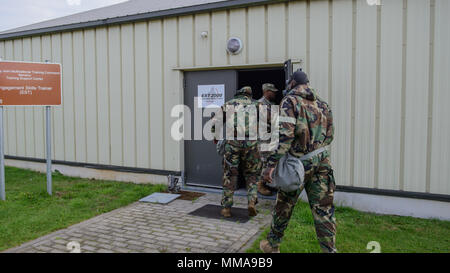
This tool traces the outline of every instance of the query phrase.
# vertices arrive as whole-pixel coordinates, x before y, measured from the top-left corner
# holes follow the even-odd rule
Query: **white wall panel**
[[[328,93],[329,49],[329,5],[328,1],[324,1],[312,1],[310,8],[310,66],[310,71],[306,71],[309,75],[309,80],[311,81],[311,85],[318,90],[319,94],[323,99],[328,100]]]
[[[65,81],[69,81],[68,75],[63,74],[62,91],[62,105],[59,107],[52,107],[52,113],[53,121],[52,125],[53,131],[53,139],[54,147],[53,145],[54,158],[60,160],[65,160],[65,130],[64,107],[64,103],[66,95],[65,85],[66,85]],[[51,60],[56,63],[62,63],[62,38],[61,34],[52,34],[51,37],[51,45],[43,41],[48,41],[48,38],[43,39],[42,47],[46,48],[51,47]],[[64,67],[62,71],[64,74]],[[43,133],[44,136],[45,129]],[[43,121],[44,123],[44,116]]]
[[[401,121],[401,114],[402,84],[402,55],[403,7],[403,0],[384,1],[381,11],[381,35],[380,64],[382,69],[380,71],[380,135],[379,144],[379,188],[387,189],[400,190],[400,185],[399,181],[400,173]]]
[[[150,130],[149,115],[149,86],[148,75],[149,71],[148,69],[149,65],[148,46],[148,33],[147,22],[135,24],[135,73],[136,95],[136,142],[137,148],[136,153],[136,167],[144,168],[148,168],[150,164],[149,161],[150,156],[149,143],[149,134]]]
[[[230,10],[229,15],[229,32],[230,30],[229,37],[237,37],[241,39],[244,45],[244,47],[241,53],[236,55],[230,55],[230,64],[236,65],[237,64],[245,64],[246,62],[247,45],[246,32],[247,28],[246,9],[236,9]]]
[[[286,59],[286,51],[287,47],[286,40],[286,7],[284,3],[280,4],[272,5],[268,11],[267,18],[268,16],[267,36],[268,42],[267,40],[268,62],[284,62]]]
[[[250,7],[248,10],[248,53],[249,63],[264,63],[266,60],[266,35],[265,26],[266,22],[265,11],[265,6],[259,6],[255,7]]]
[[[405,136],[403,141],[405,142],[405,153],[403,190],[422,192],[426,190],[426,171],[427,137],[428,113],[428,102],[429,96],[428,92],[429,66],[429,40],[430,4],[429,0],[409,0],[407,8],[407,45],[406,50],[407,54],[406,65],[405,128]]]
[[[288,57],[301,60],[303,68],[306,60],[307,50],[307,12],[306,1],[290,1],[288,5],[288,22],[287,26],[288,38]]]
[[[211,24],[212,49],[212,61],[213,65],[224,65],[228,63],[228,58],[226,52],[226,42],[228,38],[227,11],[221,11],[212,13]]]
[[[448,168],[450,160],[450,128],[448,118],[450,114],[449,104],[450,100],[450,79],[449,75],[450,67],[450,54],[449,50],[450,46],[450,2],[446,0],[437,0],[435,10],[436,11],[434,41],[435,46],[434,57],[434,66],[433,89],[434,95],[432,115],[432,137],[430,184],[430,192],[440,194],[446,194],[450,193],[450,168]]]
[[[333,113],[335,129],[335,138],[332,145],[333,151],[331,155],[332,162],[335,169],[335,177],[340,185],[351,185],[351,180],[350,167],[351,158],[350,154],[351,150],[351,123],[352,113],[351,109],[352,95],[352,32],[348,30],[352,28],[352,1],[338,1],[333,4],[333,22],[332,75],[332,92],[333,102],[331,106]]]
[[[202,32],[207,32],[209,37],[210,27],[210,13],[205,14],[198,14],[194,16],[194,30],[193,37],[195,48],[195,62],[196,66],[209,66],[211,58],[210,59],[211,53],[211,38],[204,38],[201,35]],[[173,37],[168,39],[173,39],[176,37]],[[169,43],[172,40],[168,40]],[[176,31],[175,29],[171,31]],[[184,44],[183,42],[180,43]]]
[[[86,148],[86,111],[85,78],[85,60],[84,37],[84,31],[77,31],[73,33],[73,60],[74,72],[73,70],[74,88],[74,105],[75,131],[75,161],[82,162],[86,162],[87,157],[86,156],[87,151]]]
[[[123,120],[122,87],[122,68],[121,45],[121,37],[120,26],[113,26],[108,29],[109,43],[109,96],[110,126],[111,164],[119,166],[123,164],[123,137],[122,124]]]
[[[155,169],[164,169],[164,148],[163,144],[164,139],[163,120],[163,105],[164,101],[163,96],[163,65],[164,67],[163,58],[163,45],[162,22],[158,20],[159,21],[153,21],[149,23],[149,55],[150,69],[149,73],[150,85],[150,162],[150,168]]]
[[[356,36],[356,77],[355,82],[356,86],[355,99],[355,144],[354,180],[355,186],[370,187],[374,187],[374,166],[375,144],[375,136],[376,76],[377,16],[377,10],[376,6],[369,6],[365,0],[358,0],[357,5]]]
[[[136,167],[136,153],[135,124],[136,120],[135,95],[135,86],[134,82],[135,78],[134,59],[134,28],[132,24],[121,25],[121,42],[122,46],[121,50],[122,64],[122,69],[121,73],[122,79],[122,117],[123,123],[122,127],[123,133],[123,159],[124,157],[123,165]]]
[[[170,114],[173,107],[182,101],[182,89],[180,73],[171,68],[178,66],[177,55],[172,53],[177,51],[177,47],[179,42],[177,31],[178,31],[176,19],[164,19],[164,26],[163,40],[164,48],[164,84],[163,95],[164,107],[163,111],[164,125],[163,124],[164,132],[164,168],[170,170],[175,170],[180,169],[181,148],[180,143],[174,140],[171,135],[171,125],[175,120]],[[203,53],[205,54],[209,54],[209,50]]]
[[[84,32],[85,67],[84,69],[85,87],[84,96],[85,94],[85,106],[86,110],[85,117],[86,125],[85,123],[86,155],[86,162],[93,163],[98,163],[98,148],[99,144],[98,141],[97,106],[97,75],[96,71],[97,67],[96,60],[96,33],[95,29],[91,29]]]
[[[64,128],[64,142],[65,156],[64,160],[69,161],[76,161],[75,152],[75,118],[74,99],[74,95],[73,60],[74,56],[73,49],[73,37],[72,33],[62,33],[62,65],[63,75],[67,75],[66,76],[63,81],[63,106]]]
[[[110,139],[111,141],[110,132],[110,104],[109,57],[108,28],[97,28],[95,40],[96,48],[96,80],[97,102],[98,110],[97,108],[98,122],[97,130],[98,132],[98,164],[111,165],[111,150]]]
[[[195,62],[194,57],[194,37],[196,37],[194,33],[194,18],[191,14],[187,16],[181,16],[178,23],[179,29],[179,39],[182,44],[178,49],[179,58],[180,66],[187,67],[193,67]]]

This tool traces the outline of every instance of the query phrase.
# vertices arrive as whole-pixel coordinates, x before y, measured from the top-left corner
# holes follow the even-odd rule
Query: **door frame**
[[[292,70],[296,68],[300,68],[303,62],[301,59],[288,59],[287,61],[283,62],[266,63],[250,64],[232,65],[212,66],[190,67],[176,67],[172,69],[178,71],[179,71],[181,75],[181,81],[182,91],[181,98],[183,105],[185,105],[186,81],[185,72],[207,71],[226,70],[235,70],[237,74],[238,70],[251,70],[281,68],[286,70],[286,62],[291,62]],[[199,184],[193,183],[187,183],[186,172],[186,165],[185,140],[183,140],[181,144],[180,164],[181,168],[183,186],[192,186],[197,187],[217,189],[223,188],[218,186]]]

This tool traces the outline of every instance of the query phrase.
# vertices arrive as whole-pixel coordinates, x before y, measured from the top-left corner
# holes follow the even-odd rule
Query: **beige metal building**
[[[152,181],[166,181],[163,176],[185,174],[188,182],[191,173],[185,168],[192,154],[186,154],[185,143],[173,140],[169,134],[174,120],[170,115],[172,106],[185,103],[185,73],[212,71],[238,71],[237,86],[244,72],[282,71],[285,60],[291,59],[295,67],[302,67],[309,75],[312,84],[331,105],[335,116],[336,136],[331,151],[339,191],[336,198],[345,204],[366,210],[449,219],[450,183],[450,76],[450,2],[446,0],[383,0],[380,5],[368,5],[377,1],[357,0],[325,0],[271,1],[245,0],[221,1],[216,0],[154,1],[133,0],[125,3],[20,28],[0,33],[0,55],[5,60],[38,61],[48,60],[63,64],[63,106],[52,108],[53,157],[60,166],[87,167],[90,174],[96,175],[96,169],[151,174]],[[44,112],[40,107],[7,107],[5,115],[5,151],[10,164],[25,165],[33,161],[38,162],[45,157]],[[239,37],[244,46],[240,54],[229,54],[225,48],[230,37]]]

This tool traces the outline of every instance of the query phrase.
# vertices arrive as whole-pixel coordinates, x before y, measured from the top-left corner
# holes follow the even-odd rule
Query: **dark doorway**
[[[283,67],[278,68],[273,68],[246,70],[242,70],[238,71],[237,75],[238,79],[238,88],[245,86],[251,86],[253,93],[253,99],[260,99],[262,96],[262,85],[266,83],[271,83],[275,85],[278,90],[280,90],[277,95],[277,99],[276,104],[280,104],[282,97],[282,91],[285,87],[285,72]],[[245,181],[243,178],[242,171],[240,171],[240,177],[238,185],[238,189],[245,189],[246,187]]]
[[[285,76],[284,67],[278,68],[273,68],[250,70],[242,70],[238,71],[238,88],[245,86],[251,86],[253,91],[253,99],[260,99],[262,96],[262,85],[265,83],[272,83],[281,91],[285,89]],[[279,92],[276,103],[279,104],[282,98],[282,92]]]

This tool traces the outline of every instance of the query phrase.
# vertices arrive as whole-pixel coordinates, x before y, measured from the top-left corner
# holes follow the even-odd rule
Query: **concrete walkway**
[[[270,223],[271,217],[270,212],[274,201],[266,200],[260,200],[258,206],[259,214],[246,223],[238,223],[189,215],[188,213],[208,204],[220,204],[220,194],[209,193],[194,201],[176,200],[166,205],[136,202],[126,207],[118,209],[37,239],[4,252],[15,252],[28,253],[32,252],[47,253],[65,253],[69,252],[67,245],[71,242],[79,243],[82,253],[117,253],[138,252],[151,253],[166,252],[170,253],[179,252],[187,253],[192,252],[240,252]],[[235,196],[235,206],[245,208],[247,204],[246,198]]]

